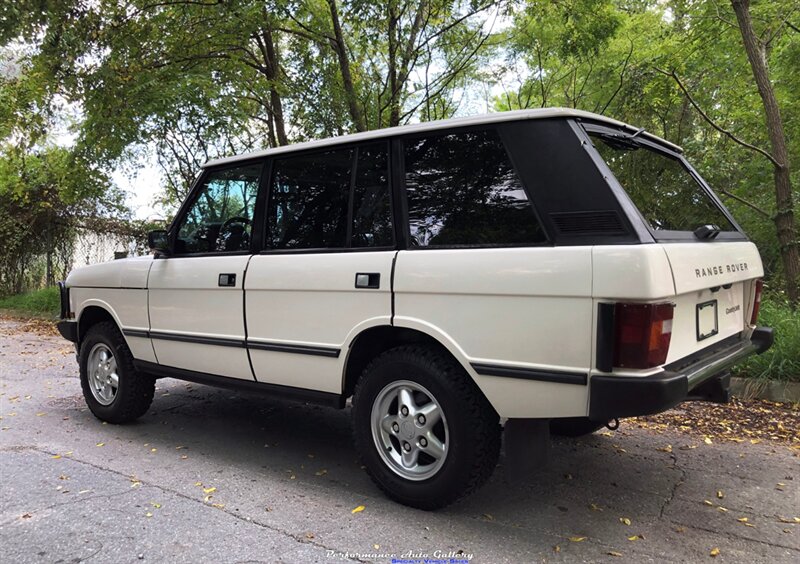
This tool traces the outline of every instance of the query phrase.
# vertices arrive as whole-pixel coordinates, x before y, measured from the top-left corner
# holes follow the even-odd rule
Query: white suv
[[[61,333],[77,345],[82,386],[88,407],[100,419],[121,424],[143,415],[152,401],[155,378],[168,377],[324,403],[341,409],[352,395],[355,442],[370,476],[392,499],[426,510],[443,506],[482,485],[497,465],[503,419],[550,419],[553,432],[575,435],[592,432],[615,418],[657,413],[687,399],[728,400],[729,366],[772,345],[772,330],[755,327],[763,272],[758,250],[675,145],[622,123],[578,110],[543,109],[419,124],[272,149],[207,163],[169,230],[149,234],[154,255],[86,267],[73,271],[63,286]]]

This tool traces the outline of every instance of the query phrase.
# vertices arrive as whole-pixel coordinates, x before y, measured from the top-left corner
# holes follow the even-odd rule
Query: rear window
[[[591,133],[593,144],[652,229],[656,231],[693,231],[702,225],[712,224],[724,231],[736,231],[734,227],[719,207],[680,160],[667,154],[629,140]]]

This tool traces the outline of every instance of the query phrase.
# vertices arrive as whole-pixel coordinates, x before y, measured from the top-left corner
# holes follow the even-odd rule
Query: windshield
[[[631,140],[594,133],[590,133],[595,147],[647,222],[653,230],[686,231],[695,231],[698,227],[709,224],[717,226],[721,231],[736,231],[735,227],[680,160]]]

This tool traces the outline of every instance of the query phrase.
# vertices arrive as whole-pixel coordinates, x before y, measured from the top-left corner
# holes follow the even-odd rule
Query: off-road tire
[[[155,379],[151,376],[138,372],[134,367],[132,354],[123,336],[117,326],[111,322],[101,322],[90,327],[81,343],[79,357],[80,377],[84,398],[91,412],[100,420],[118,424],[134,421],[147,411],[153,399],[155,387]],[[88,357],[91,350],[97,343],[102,343],[112,351],[117,364],[119,383],[115,397],[109,405],[103,405],[96,400],[90,388],[89,379]]]
[[[356,447],[371,479],[390,498],[402,504],[425,510],[434,510],[450,504],[474,491],[486,482],[496,467],[500,451],[501,431],[498,415],[462,367],[451,357],[430,347],[420,346],[403,346],[386,351],[374,359],[365,369],[356,386],[353,399],[352,418]],[[433,476],[421,481],[413,481],[396,474],[381,457],[371,429],[371,412],[376,398],[387,385],[400,380],[407,380],[421,385],[432,393],[447,421],[449,432],[444,463]]]

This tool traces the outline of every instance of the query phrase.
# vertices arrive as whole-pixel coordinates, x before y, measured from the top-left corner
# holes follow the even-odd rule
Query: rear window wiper
[[[712,224],[705,224],[707,225],[702,225],[695,229],[693,232],[696,237],[701,240],[712,240],[716,238],[721,231],[720,227]]]

